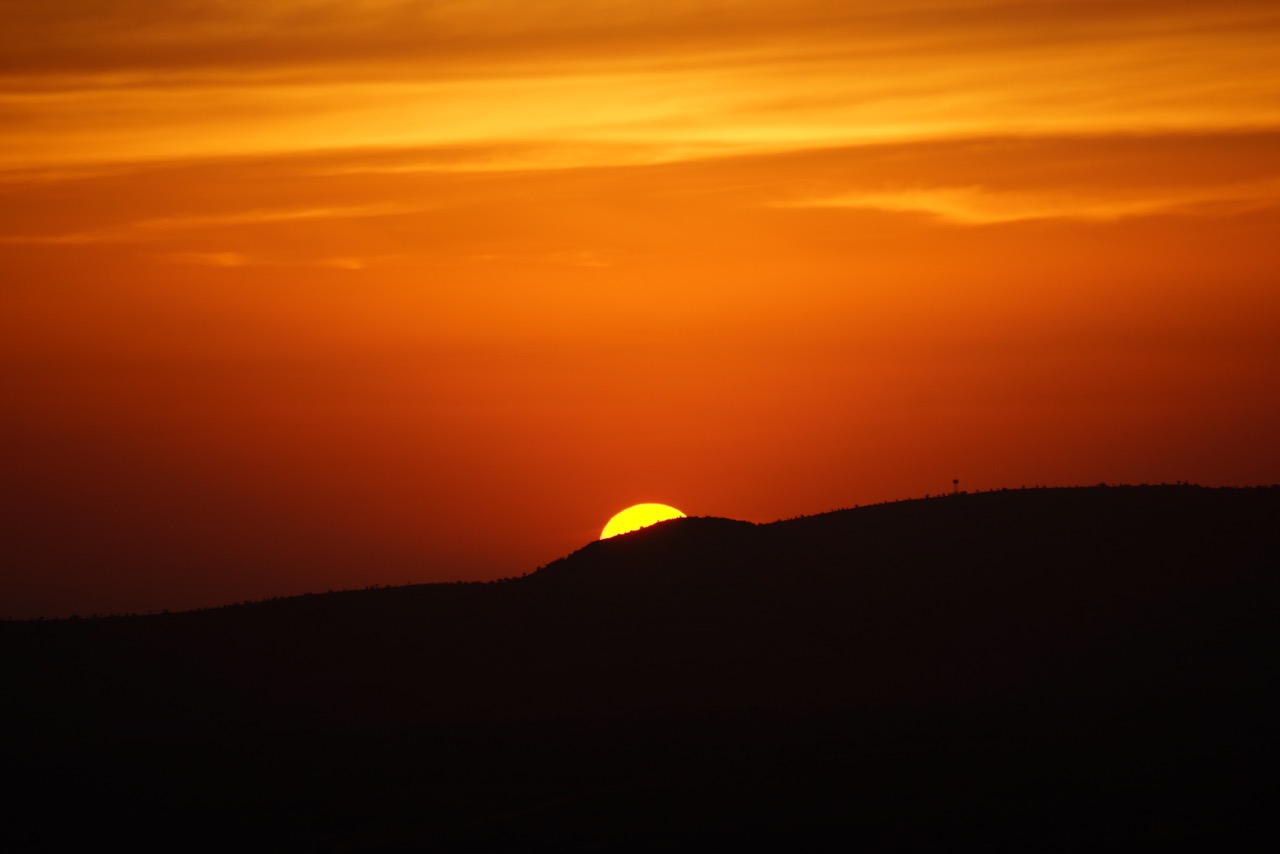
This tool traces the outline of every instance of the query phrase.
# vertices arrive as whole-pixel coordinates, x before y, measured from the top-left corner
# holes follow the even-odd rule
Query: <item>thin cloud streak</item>
[[[341,207],[292,209],[286,210],[255,210],[226,214],[200,215],[142,220],[115,227],[62,234],[0,235],[0,243],[15,245],[66,246],[142,242],[176,232],[233,226],[247,226],[315,220],[355,219],[392,216],[418,212],[428,209],[426,204],[387,203],[382,204]],[[240,266],[237,264],[223,264],[220,266]]]
[[[221,268],[260,267],[314,267],[354,271],[363,270],[382,262],[395,260],[395,256],[370,258],[354,257],[326,257],[306,259],[286,258],[273,258],[234,252],[180,252],[155,254],[150,257],[163,263]]]
[[[886,190],[859,190],[836,196],[783,203],[781,207],[839,208],[928,215],[947,223],[958,225],[989,225],[1034,220],[1057,219],[1107,222],[1145,216],[1174,214],[1229,215],[1280,205],[1280,181],[1265,184],[1188,188],[1164,188],[1137,193],[1120,191],[1107,195],[1084,195],[1068,193],[1023,193],[995,190],[982,186],[901,188]]]

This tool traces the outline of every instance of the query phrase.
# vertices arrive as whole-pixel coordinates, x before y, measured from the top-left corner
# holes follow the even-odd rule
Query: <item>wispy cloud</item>
[[[572,0],[551,6],[475,0],[426,4],[402,0],[181,3],[0,0],[7,31],[0,53],[0,111],[10,115],[0,142],[0,166],[58,168],[78,164],[377,147],[540,141],[593,162],[605,143],[639,161],[694,156],[702,148],[778,151],[852,144],[995,135],[1207,130],[1280,126],[1280,67],[1274,61],[1280,10],[1266,0],[1231,0],[1213,4],[1176,0],[1124,3],[943,0],[866,4],[819,0],[755,0],[745,3]]]
[[[1060,219],[1091,221],[1112,221],[1136,217],[1176,213],[1227,214],[1280,205],[1280,181],[1260,184],[1196,187],[1148,188],[1138,192],[1131,189],[1109,193],[1089,194],[1067,191],[1016,192],[977,186],[945,186],[855,190],[835,195],[778,203],[782,207],[813,207],[844,208],[927,215],[948,223],[960,225],[989,225],[1031,220]]]

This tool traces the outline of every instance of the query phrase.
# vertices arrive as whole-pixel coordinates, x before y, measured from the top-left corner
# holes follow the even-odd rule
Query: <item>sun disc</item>
[[[666,504],[654,503],[641,503],[629,507],[614,515],[605,526],[600,536],[602,540],[646,527],[665,520],[686,517],[683,512]]]

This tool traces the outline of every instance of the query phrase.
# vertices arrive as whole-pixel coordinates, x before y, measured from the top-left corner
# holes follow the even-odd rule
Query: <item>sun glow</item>
[[[606,539],[640,529],[665,520],[685,517],[684,513],[668,505],[657,503],[643,503],[629,507],[613,516],[602,530],[600,539]]]

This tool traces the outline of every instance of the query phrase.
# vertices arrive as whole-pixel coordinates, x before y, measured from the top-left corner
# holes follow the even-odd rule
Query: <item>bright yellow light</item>
[[[613,516],[603,529],[600,538],[605,539],[652,525],[658,522],[676,518],[684,518],[685,514],[677,509],[668,505],[657,503],[643,503],[629,507]]]

